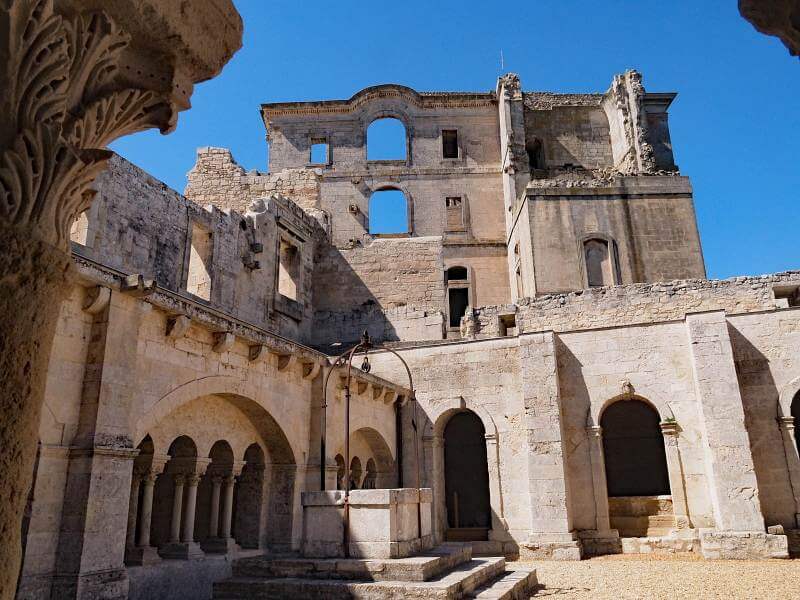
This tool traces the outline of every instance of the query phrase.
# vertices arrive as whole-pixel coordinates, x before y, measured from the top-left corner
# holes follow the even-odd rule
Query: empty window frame
[[[70,239],[71,241],[84,246],[91,246],[87,243],[89,240],[89,208],[87,210],[79,214],[76,218],[71,227],[70,234]]]
[[[459,158],[458,133],[456,129],[444,129],[442,132],[442,156],[446,159],[455,159]]]
[[[463,198],[459,196],[449,196],[445,198],[445,205],[446,217],[445,222],[447,231],[462,231],[465,229],[464,206]]]
[[[408,203],[406,196],[401,190],[393,189],[385,189],[374,192],[370,198],[368,212],[369,234],[409,234]]]
[[[277,288],[279,294],[289,299],[297,301],[299,296],[301,264],[300,253],[299,248],[285,239],[281,239],[279,243],[278,262],[278,283]]]
[[[326,165],[330,163],[330,148],[326,138],[311,138],[310,155],[310,163],[314,165]]]
[[[586,274],[586,282],[589,287],[600,287],[614,285],[618,283],[618,279],[616,276],[616,267],[614,258],[616,253],[614,243],[602,238],[591,238],[583,241],[583,251]]]
[[[399,119],[387,117],[374,120],[367,129],[367,161],[383,161],[387,160],[400,161],[407,160],[408,155],[407,142],[407,135],[405,125]]]
[[[448,269],[446,272],[447,294],[448,324],[451,329],[458,329],[461,323],[461,319],[466,313],[466,311],[470,304],[469,299],[469,279],[467,267],[455,266]]]
[[[191,223],[190,253],[186,288],[189,293],[205,300],[211,300],[213,247],[213,233],[196,223]]]

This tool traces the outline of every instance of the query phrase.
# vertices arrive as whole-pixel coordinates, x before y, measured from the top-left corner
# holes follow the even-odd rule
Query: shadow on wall
[[[741,391],[745,420],[759,493],[759,498],[766,525],[782,524],[786,528],[794,528],[795,505],[792,497],[800,490],[792,490],[788,469],[788,461],[792,458],[786,454],[776,418],[782,416],[779,401],[780,392],[770,370],[769,359],[729,322],[728,329],[733,349],[737,378]]]

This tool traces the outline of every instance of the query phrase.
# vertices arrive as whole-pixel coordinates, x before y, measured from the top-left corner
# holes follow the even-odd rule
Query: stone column
[[[223,479],[221,476],[213,476],[211,480],[212,484],[211,511],[210,517],[209,534],[210,537],[215,538],[219,536],[219,523],[220,501],[220,490]]]
[[[184,512],[182,533],[181,537],[181,541],[185,543],[190,544],[194,542],[194,535],[195,517],[197,490],[200,479],[199,475],[195,473],[191,473],[186,478],[186,500]]]
[[[234,491],[234,486],[237,478],[231,475],[224,479],[225,486],[224,490],[222,514],[221,538],[231,538],[231,531]]]
[[[687,335],[691,350],[695,388],[699,410],[705,460],[705,469],[715,520],[715,529],[703,530],[700,535],[701,551],[706,558],[733,558],[788,557],[788,545],[785,536],[767,535],[758,497],[758,488],[748,435],[745,426],[745,417],[726,317],[724,311],[686,314]]]
[[[433,489],[432,526],[435,544],[443,542],[448,525],[447,521],[445,492],[443,438],[433,435],[424,435],[423,440],[423,453],[424,467],[421,474],[425,486]]]
[[[596,532],[610,532],[611,528],[610,523],[607,483],[602,442],[602,427],[594,425],[586,428],[589,442],[589,446],[596,517]]]
[[[134,11],[126,2],[54,2],[50,0],[8,0],[0,4],[0,27],[4,40],[0,63],[0,218],[0,410],[6,425],[0,429],[0,517],[0,600],[13,598],[21,557],[20,522],[30,484],[49,357],[57,317],[70,275],[69,232],[73,219],[91,204],[90,184],[112,154],[104,149],[115,138],[157,126],[164,134],[174,129],[178,111],[188,108],[193,83],[213,77],[241,44],[241,20],[229,0],[199,0],[187,14],[162,1],[142,0]],[[94,541],[84,547],[91,556],[58,557],[59,584],[65,592],[81,598],[96,595],[100,584],[105,598],[127,597],[127,582],[122,564],[125,533],[113,531],[117,543],[111,551],[97,555]],[[124,513],[128,504],[115,497],[108,500]],[[77,519],[94,524],[92,516]],[[130,474],[127,483],[118,490],[129,490]],[[110,570],[117,570],[118,578],[111,577]]]
[[[679,448],[679,426],[674,422],[664,422],[660,424],[664,439],[665,449],[675,521],[676,529],[688,529],[692,527],[689,515],[687,498],[682,461]]]
[[[489,537],[492,540],[504,541],[508,539],[507,532],[508,526],[504,514],[504,505],[503,501],[500,477],[498,437],[494,432],[485,434],[487,457],[487,468],[489,476],[490,501],[492,522]]]
[[[579,560],[581,556],[581,547],[573,530],[569,499],[570,491],[565,462],[564,431],[556,357],[556,339],[553,331],[519,336],[519,356],[523,398],[525,409],[525,427],[527,431],[528,478],[531,513],[531,528],[528,540],[521,545],[520,553],[523,559],[544,558],[571,560]]]
[[[135,547],[135,535],[139,505],[138,501],[140,484],[145,474],[134,469],[129,504],[126,538],[126,550]]]
[[[795,436],[795,420],[793,416],[782,416],[777,419],[781,433],[787,465],[789,480],[793,494],[795,506],[794,527],[800,528],[800,456]]]
[[[169,540],[171,544],[176,544],[180,542],[182,511],[184,492],[184,486],[186,478],[183,474],[178,474],[174,476],[174,491],[170,530],[170,536]]]
[[[139,534],[134,548],[129,548],[126,553],[125,564],[130,565],[138,565],[153,564],[160,561],[156,548],[150,546],[151,523],[155,483],[163,468],[163,463],[159,466],[154,466],[142,475],[142,494],[138,524]]]

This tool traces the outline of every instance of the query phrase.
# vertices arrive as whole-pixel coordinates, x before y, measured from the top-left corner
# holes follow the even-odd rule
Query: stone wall
[[[481,307],[474,312],[478,321],[478,337],[499,335],[498,316],[515,313],[518,332],[553,330],[557,332],[652,323],[680,320],[688,313],[723,309],[729,314],[774,310],[785,303],[775,299],[774,287],[800,285],[800,271],[791,271],[772,275],[733,278],[724,280],[683,280],[653,284],[641,284],[591,289],[565,294],[554,294],[525,299],[515,305],[505,306]]]
[[[197,150],[197,156],[195,164],[187,175],[187,185],[184,193],[187,198],[201,205],[211,204],[223,210],[231,209],[241,213],[246,211],[253,200],[280,195],[289,197],[304,209],[311,210],[319,207],[320,170],[302,168],[288,169],[272,174],[266,174],[255,170],[247,171],[235,161],[229,148],[203,147]]]

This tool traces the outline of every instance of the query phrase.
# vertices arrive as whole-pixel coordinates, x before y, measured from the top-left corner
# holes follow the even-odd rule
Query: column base
[[[201,542],[202,550],[207,553],[218,554],[235,554],[241,551],[241,547],[236,543],[234,539],[229,537],[230,538],[209,538]]]
[[[580,560],[582,556],[582,549],[576,533],[559,534],[537,533],[529,535],[528,540],[520,544],[520,560],[538,560],[542,559],[555,560]]]
[[[127,548],[125,554],[125,564],[131,566],[139,566],[155,564],[162,560],[158,553],[158,549],[151,546],[142,547],[138,546],[131,548]]]
[[[736,532],[732,531],[719,531],[712,529],[700,529],[700,548],[702,556],[707,559],[724,559],[731,560],[782,558],[788,558],[788,538],[784,535],[774,535],[759,531]]]
[[[593,530],[583,530],[578,532],[578,535],[584,556],[595,556],[611,554],[617,554],[622,552],[622,543],[618,532],[615,528],[603,531]]]
[[[205,554],[197,542],[170,542],[159,548],[158,554],[165,559],[181,559],[185,560],[195,558],[203,557]]]

